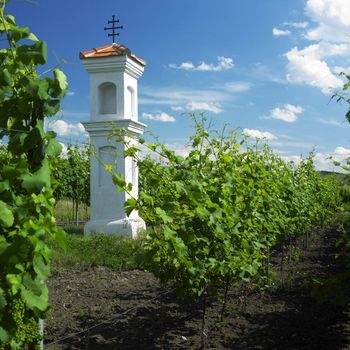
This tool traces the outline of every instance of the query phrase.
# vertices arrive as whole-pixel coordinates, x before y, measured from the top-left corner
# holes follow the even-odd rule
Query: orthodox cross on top
[[[113,32],[108,34],[109,38],[111,36],[113,40],[113,44],[115,41],[115,36],[119,36],[119,33],[116,32],[117,29],[123,29],[123,26],[115,26],[116,23],[119,23],[119,20],[115,20],[115,15],[112,15],[112,20],[107,22],[109,23],[107,24],[112,24],[112,26],[107,28],[106,26],[104,29],[105,30],[113,30],[111,31]]]

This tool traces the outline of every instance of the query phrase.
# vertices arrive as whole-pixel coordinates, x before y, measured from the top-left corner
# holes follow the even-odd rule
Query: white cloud
[[[170,107],[173,110],[179,112],[192,111],[190,112],[197,111],[203,112],[205,111],[212,112],[216,114],[220,114],[223,110],[220,104],[219,103],[211,102],[202,102],[190,101],[192,102],[188,102],[185,106],[179,106],[179,105]]]
[[[333,70],[336,74],[344,73],[348,75],[350,75],[350,66],[348,67],[339,66],[335,66]]]
[[[232,101],[232,95],[225,90],[211,89],[206,90],[194,89],[183,88],[165,87],[142,87],[142,95],[139,101],[140,104],[149,105],[147,104],[158,105],[168,105],[173,106],[184,105],[193,101],[204,102],[215,102]]]
[[[67,110],[63,110],[63,111],[59,113],[61,115],[65,117],[65,118],[69,117],[70,118],[77,118],[86,117],[90,117],[90,113],[88,112],[80,112]]]
[[[84,126],[80,123],[68,123],[62,120],[56,120],[56,121],[48,123],[47,127],[57,133],[58,136],[79,136],[85,134],[85,130]]]
[[[171,109],[178,112],[183,112],[185,110],[184,107],[180,106],[172,106]]]
[[[186,70],[195,70],[195,67],[192,62],[184,62],[177,68],[181,69]],[[171,68],[175,68],[177,67],[173,67]]]
[[[306,35],[306,38],[310,40],[324,40],[332,42],[350,42],[350,37],[348,36],[350,32],[350,0],[308,0],[306,6],[306,14],[315,22],[317,22],[317,26],[309,30]]]
[[[187,157],[189,154],[192,148],[188,146],[186,146],[182,144],[165,144],[165,146],[169,149],[174,151],[176,155],[184,157]]]
[[[340,167],[334,165],[333,161],[343,162],[350,157],[350,149],[342,146],[337,146],[332,152],[324,153],[317,152],[314,156],[314,162],[316,170],[343,172]],[[286,161],[294,161],[295,164],[299,164],[301,160],[301,157],[296,155],[289,156],[283,156],[282,158]]]
[[[291,34],[291,31],[287,30],[282,30],[275,27],[274,27],[272,31],[274,36],[287,36]]]
[[[277,138],[276,136],[271,133],[266,131],[262,131],[253,129],[249,129],[245,128],[243,131],[243,135],[254,138],[259,139],[273,140]]]
[[[265,117],[262,118],[265,119],[275,119],[290,123],[295,122],[298,118],[298,114],[300,114],[303,112],[303,108],[300,106],[295,106],[291,104],[285,104],[283,108],[281,108],[277,107],[272,110],[271,111],[269,116]]]
[[[179,65],[173,64],[169,64],[169,67],[176,69],[186,70],[191,71],[223,71],[231,69],[235,66],[234,65],[232,58],[224,57],[225,56],[220,56],[216,59],[218,60],[217,64],[210,64],[203,62],[202,62],[197,66],[196,66],[191,62],[184,62]]]
[[[331,154],[323,153],[318,153],[318,152],[314,154],[314,159],[313,157],[315,169],[319,171],[340,171],[340,168],[336,168],[333,163],[333,160],[330,159]],[[289,156],[282,156],[282,159],[286,161],[287,162],[292,162],[296,165],[299,165],[302,159],[302,157],[298,155],[291,155]]]
[[[317,119],[319,122],[323,124],[335,126],[343,128],[346,127],[346,128],[349,127],[348,122],[346,121],[342,121],[335,119]]]
[[[65,94],[68,96],[74,96],[75,94],[75,92],[73,91],[69,91]]]
[[[275,148],[273,149],[274,153],[281,155],[288,154],[291,152],[288,151]]]
[[[158,105],[169,106],[173,111],[180,112],[191,110],[203,110],[215,113],[220,113],[223,111],[222,107],[222,103],[228,102],[232,103],[237,94],[247,91],[251,88],[252,84],[244,81],[239,81],[235,82],[229,82],[221,84],[214,84],[210,86],[205,90],[176,87],[160,87],[142,86],[142,94],[139,99],[140,105]]]
[[[330,154],[320,153],[315,153],[313,160],[314,160],[314,165],[316,170],[321,171],[321,170],[326,171],[339,171],[339,169],[336,169],[333,163],[333,162],[330,158]],[[299,155],[292,155],[288,156],[284,156],[280,157],[285,161],[288,162],[292,162],[297,166],[300,164],[303,158]]]
[[[350,50],[348,45],[343,43],[341,44],[336,44],[324,42],[320,42],[317,44],[315,44],[308,46],[299,52],[305,56],[315,59],[320,59],[335,56],[344,56],[348,54]]]
[[[292,27],[300,29],[306,29],[304,28],[308,27],[309,23],[305,21],[303,22],[284,22],[283,25]]]
[[[342,169],[339,167],[334,165],[334,161],[342,162],[346,160],[346,159],[350,157],[350,149],[345,148],[341,146],[335,148],[333,152],[327,153],[316,153],[314,158],[315,168],[318,170],[333,171],[342,172]]]
[[[296,155],[293,155],[289,156],[281,156],[281,157],[285,162],[290,163],[288,162],[292,162],[296,165],[299,165],[301,161],[301,156]]]
[[[193,102],[189,102],[186,106],[186,109],[190,111],[203,111],[214,112],[212,113],[218,114],[222,112],[223,110],[220,105],[219,103],[207,102],[197,102],[191,101]]]
[[[315,87],[320,88],[323,93],[328,94],[334,89],[340,88],[344,85],[342,81],[338,76],[334,75],[325,60],[325,58],[333,56],[342,56],[348,54],[350,50],[349,46],[345,44],[334,44],[323,42],[311,45],[301,50],[295,47],[285,54],[286,58],[288,59],[287,70],[287,80],[292,83],[305,84]]]
[[[148,120],[164,122],[174,122],[176,121],[175,117],[163,112],[156,114],[142,113],[142,118]]]
[[[174,143],[170,143],[164,144],[165,147],[170,150],[174,151],[177,156],[187,157],[190,152],[193,148],[184,144],[188,141],[183,140],[183,143],[182,140],[180,142],[174,141]],[[140,151],[139,155],[141,158],[150,157],[160,162],[164,162],[164,160],[159,154],[155,152],[150,150],[145,144],[141,144],[143,145],[139,145],[140,149]]]
[[[340,156],[350,157],[350,149],[340,146],[338,147],[336,147],[334,151],[334,154]]]
[[[307,150],[305,151],[309,151],[315,147],[315,144],[309,143],[310,142],[292,141],[272,141],[270,146],[282,148],[280,147],[292,149],[295,148],[301,148]],[[281,135],[279,135],[279,138],[281,138]]]
[[[229,82],[222,84],[215,84],[208,86],[206,90],[200,89],[194,89],[179,87],[164,87],[142,86],[141,95],[138,102],[143,105],[170,105],[173,110],[178,111],[182,111],[184,110],[183,106],[194,101],[199,102],[213,103],[230,102],[236,97],[233,94],[241,93],[250,90],[253,84],[243,81],[239,81],[235,82]]]
[[[306,0],[305,13],[310,19],[310,23],[306,22],[284,22],[283,25],[303,29],[303,38],[316,42],[301,49],[295,47],[285,54],[288,61],[286,68],[287,72],[286,76],[289,83],[303,84],[318,88],[325,94],[329,94],[342,87],[344,83],[337,74],[341,71],[350,72],[349,68],[341,66],[343,58],[348,56],[350,52],[350,0]]]
[[[314,161],[315,169],[321,171],[321,170],[326,171],[335,171],[335,167],[332,160],[331,160],[329,155],[328,154],[320,153],[316,153],[314,157]]]
[[[285,84],[286,80],[278,75],[277,74],[276,69],[273,69],[265,65],[260,62],[259,62],[255,64],[251,73],[256,77],[254,78],[259,78],[265,81],[267,80],[276,83]]]
[[[245,82],[229,82],[224,84],[223,88],[228,91],[234,93],[239,93],[247,91],[251,89],[252,85],[251,83]]]

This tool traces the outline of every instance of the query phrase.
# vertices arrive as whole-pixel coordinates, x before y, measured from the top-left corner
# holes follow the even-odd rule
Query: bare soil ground
[[[51,301],[53,308],[46,322],[45,349],[187,349],[199,349],[201,342],[202,309],[200,304],[192,303],[180,306],[176,302],[174,295],[164,287],[149,273],[137,270],[117,273],[103,267],[82,271],[54,271],[49,283]],[[310,296],[310,281],[315,277],[322,277],[331,275],[339,269],[334,260],[336,232],[330,231],[322,234],[321,238],[312,242],[308,250],[302,252],[295,262],[287,266],[283,274],[277,272],[274,286],[262,292],[245,285],[230,291],[224,322],[219,322],[221,304],[214,300],[209,301],[206,317],[205,344],[207,349],[323,349],[331,350],[350,349],[350,313],[348,308],[318,302]],[[280,256],[274,258],[277,271]]]

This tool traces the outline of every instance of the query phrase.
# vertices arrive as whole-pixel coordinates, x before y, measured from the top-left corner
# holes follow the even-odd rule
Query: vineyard
[[[189,301],[179,305],[172,288],[162,286],[152,273],[143,272],[137,264],[135,251],[127,250],[130,259],[127,271],[120,272],[107,262],[97,264],[95,257],[92,265],[82,262],[78,265],[56,266],[54,261],[53,274],[49,282],[50,296],[53,307],[46,320],[46,348],[52,349],[196,349],[201,347],[202,300]],[[271,282],[266,286],[255,287],[250,284],[243,284],[229,290],[224,316],[224,320],[220,321],[222,305],[216,298],[207,297],[204,346],[209,349],[346,349],[349,344],[348,330],[349,321],[347,308],[342,305],[318,302],[310,293],[311,281],[315,278],[324,279],[340,271],[334,259],[335,249],[334,244],[338,234],[335,230],[318,231],[312,239],[308,249],[300,248],[293,254],[290,263],[286,255],[284,270],[280,271],[281,255],[273,251],[270,264],[274,272]]]
[[[348,303],[350,219],[346,210],[350,200],[348,180],[320,174],[315,169],[312,152],[298,164],[287,163],[265,143],[260,141],[253,142],[228,126],[221,130],[214,130],[205,116],[191,114],[194,131],[188,142],[188,156],[179,156],[159,142],[140,139],[138,146],[129,144],[127,135],[119,132],[111,136],[126,144],[125,157],[134,157],[140,169],[140,185],[138,198],[131,197],[132,186],[117,172],[106,166],[117,189],[131,194],[125,205],[127,213],[137,210],[148,226],[136,241],[102,235],[85,237],[66,234],[57,223],[55,212],[60,202],[69,201],[73,204],[71,218],[79,224],[79,206],[89,206],[89,157],[92,152],[89,147],[68,146],[67,155],[63,156],[54,132],[44,131],[45,119],[57,114],[67,89],[66,76],[57,68],[44,75],[37,73],[38,67],[46,63],[46,46],[26,27],[18,27],[13,16],[5,12],[6,0],[0,0],[0,34],[9,46],[0,50],[0,228],[0,349],[38,348],[43,337],[47,348],[135,349],[140,348],[306,348],[339,348],[347,342],[330,329],[340,321],[346,324],[342,307]],[[38,324],[40,318],[46,321],[45,335],[40,334]],[[305,332],[298,330],[299,323],[305,326]],[[49,278],[51,261],[54,268]],[[348,171],[348,165],[343,165],[343,170]]]

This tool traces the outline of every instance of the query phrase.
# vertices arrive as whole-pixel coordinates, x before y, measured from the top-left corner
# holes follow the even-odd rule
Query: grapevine
[[[147,144],[144,139],[139,142],[155,155],[138,160],[141,182],[139,197],[129,199],[126,203],[126,211],[138,210],[149,227],[147,239],[145,244],[147,268],[165,283],[170,282],[180,299],[202,298],[209,294],[225,298],[228,288],[244,282],[253,282],[260,279],[271,248],[278,243],[307,234],[321,217],[326,217],[338,207],[338,196],[334,184],[321,177],[314,169],[312,153],[297,166],[285,162],[266,145],[259,142],[252,145],[233,130],[220,132],[210,129],[205,117],[192,115],[196,131],[189,141],[189,153],[187,157],[178,156],[159,142]],[[130,192],[131,184],[126,184],[122,176],[113,173],[113,179],[118,188]],[[136,156],[138,150],[130,144],[124,156]],[[223,295],[222,285],[226,287]],[[118,141],[126,140],[121,136]]]
[[[31,348],[36,347],[40,338],[37,325],[38,319],[43,318],[49,307],[47,281],[50,268],[50,251],[46,243],[47,237],[55,238],[63,247],[64,243],[64,232],[56,226],[54,215],[54,203],[51,172],[55,165],[55,157],[61,152],[61,147],[55,138],[55,133],[44,131],[44,119],[57,113],[60,109],[60,99],[65,95],[67,88],[65,75],[58,69],[53,70],[53,78],[37,74],[37,67],[46,63],[46,44],[42,42],[26,27],[17,26],[14,17],[6,12],[6,0],[0,0],[0,39],[8,45],[0,50],[0,140],[7,140],[7,149],[8,155],[5,162],[0,162],[0,349],[21,349],[26,344]]]
[[[70,199],[73,203],[73,213],[72,217],[74,217],[77,224],[79,223],[78,210],[79,204],[82,203],[88,205],[90,204],[90,150],[88,146],[68,145],[67,150],[67,155],[61,156],[57,159],[57,165],[53,172],[55,178],[60,179],[56,186],[54,194],[56,200],[65,199]]]

